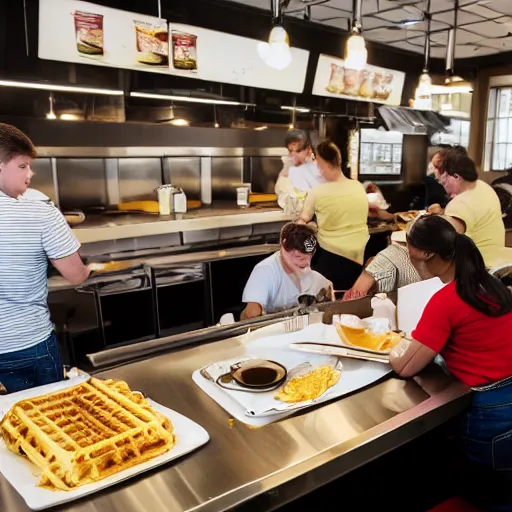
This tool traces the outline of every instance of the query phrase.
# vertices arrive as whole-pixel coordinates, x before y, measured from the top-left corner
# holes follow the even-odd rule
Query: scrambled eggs
[[[315,399],[319,397],[338,382],[341,372],[332,368],[331,366],[321,366],[302,376],[294,378],[284,385],[276,394],[274,398],[283,402],[301,402]]]

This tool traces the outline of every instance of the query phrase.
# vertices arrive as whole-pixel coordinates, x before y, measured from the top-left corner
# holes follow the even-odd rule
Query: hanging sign
[[[367,65],[363,70],[358,71],[347,68],[344,61],[338,58],[322,54],[319,58],[313,88],[312,95],[349,99],[396,106],[400,106],[405,77],[403,72]]]
[[[272,69],[264,63],[258,53],[258,40],[233,35],[188,25],[169,23],[164,19],[115,9],[79,0],[39,0],[39,41],[38,56],[43,59],[152,72],[226,83],[298,93],[303,93],[309,56],[309,51],[291,47],[292,62],[285,70]]]

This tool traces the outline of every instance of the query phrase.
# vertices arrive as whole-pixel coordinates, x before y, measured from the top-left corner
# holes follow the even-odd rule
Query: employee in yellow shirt
[[[485,264],[489,268],[512,262],[511,251],[505,247],[505,231],[499,199],[493,188],[478,178],[478,173],[474,163],[470,157],[454,150],[447,149],[439,152],[439,164],[436,168],[436,175],[438,180],[444,187],[448,195],[451,199],[444,210],[444,214],[454,219],[458,231],[463,232],[471,238],[482,254]]]
[[[351,288],[362,271],[365,249],[369,236],[367,224],[368,212],[368,200],[363,184],[344,176],[341,169],[341,155],[337,145],[326,140],[317,147],[315,154],[318,167],[326,182],[312,189],[308,194],[299,222],[309,223],[315,215],[318,228],[317,238],[320,246],[313,260],[312,268],[332,282],[336,290],[347,290]]]

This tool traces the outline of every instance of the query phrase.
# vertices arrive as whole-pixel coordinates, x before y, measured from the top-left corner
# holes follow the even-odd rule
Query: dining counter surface
[[[98,372],[99,377],[126,380],[133,390],[140,390],[156,401],[188,417],[209,431],[210,441],[193,453],[156,470],[59,508],[60,512],[171,512],[185,511],[218,512],[248,506],[253,510],[264,511],[271,510],[357,468],[365,463],[398,447],[440,425],[459,412],[469,403],[469,390],[436,367],[430,367],[414,379],[402,380],[391,375],[366,389],[260,428],[249,427],[233,418],[195,385],[191,378],[193,372],[213,361],[242,356],[246,342],[265,335],[284,333],[284,323],[279,323],[242,336],[165,353]],[[0,475],[0,510],[11,512],[29,512],[23,500],[4,478]]]

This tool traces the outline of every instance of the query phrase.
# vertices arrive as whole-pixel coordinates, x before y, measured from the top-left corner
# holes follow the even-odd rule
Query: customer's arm
[[[449,340],[452,329],[450,319],[452,315],[450,308],[453,302],[446,296],[437,292],[428,303],[416,328],[412,333],[412,340],[402,340],[390,353],[389,361],[396,373],[403,377],[411,377],[415,375],[432,362]]]
[[[303,209],[301,213],[299,218],[298,223],[305,224],[309,223],[314,217],[315,213],[315,200],[313,190],[310,190],[305,200]]]
[[[89,275],[90,271],[83,263],[78,253],[80,245],[74,236],[65,219],[59,210],[54,205],[48,205],[48,209],[45,213],[45,223],[42,236],[43,247],[47,256],[55,267],[61,274],[64,278],[74,285],[80,284],[86,280]]]

